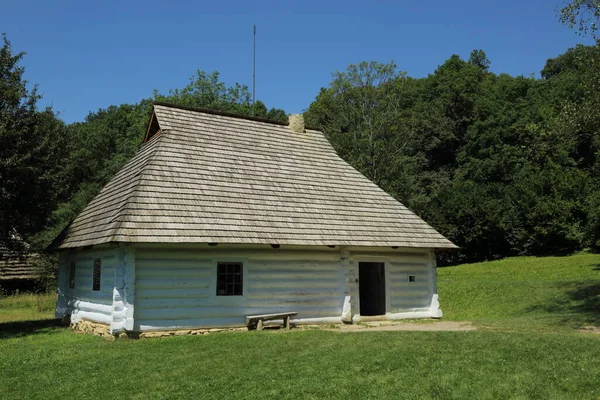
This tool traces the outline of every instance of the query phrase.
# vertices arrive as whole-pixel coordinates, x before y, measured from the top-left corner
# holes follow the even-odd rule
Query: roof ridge
[[[290,122],[285,122],[259,117],[250,116],[229,112],[217,110],[198,107],[179,105],[171,103],[160,101],[156,101],[152,103],[155,107],[157,105],[167,107],[179,109],[188,111],[197,112],[227,117],[271,124],[288,127]],[[305,129],[318,131],[322,133],[318,128],[307,125],[306,124]]]

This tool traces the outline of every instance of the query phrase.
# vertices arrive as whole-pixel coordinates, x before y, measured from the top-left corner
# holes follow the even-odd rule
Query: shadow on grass
[[[39,334],[45,334],[58,327],[64,327],[60,319],[46,319],[44,320],[38,320],[24,321],[0,323],[0,339],[4,339]]]
[[[580,326],[585,323],[591,323],[600,327],[600,282],[575,282],[571,284],[569,289],[565,291],[564,297],[556,299],[550,303],[533,306],[526,309],[527,312],[537,312],[542,311],[551,314],[565,315],[560,321],[564,324]],[[564,289],[564,284],[560,287]]]
[[[600,321],[600,283],[596,283],[592,284],[588,284],[568,292],[569,296],[576,301],[580,301],[579,305],[574,308],[580,312],[589,314],[596,317],[597,321]]]

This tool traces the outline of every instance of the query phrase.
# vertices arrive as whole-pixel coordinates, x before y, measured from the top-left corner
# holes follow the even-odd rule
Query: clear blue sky
[[[454,53],[466,58],[472,49],[484,49],[492,63],[491,70],[516,75],[538,74],[547,59],[558,55],[578,43],[593,44],[592,40],[582,38],[558,22],[554,10],[565,0],[443,1],[285,1],[109,1],[21,1],[5,1],[0,11],[0,31],[7,33],[15,51],[25,51],[26,79],[37,84],[44,97],[43,105],[50,104],[69,122],[83,120],[89,111],[115,104],[132,103],[151,96],[154,88],[162,92],[185,86],[196,70],[219,71],[223,80],[230,84],[237,82],[252,85],[252,26],[257,23],[257,97],[269,107],[278,107],[294,114],[306,109],[322,87],[327,86],[333,71],[345,69],[349,63],[373,60],[383,62],[395,60],[399,67],[413,77],[422,77],[432,72]]]

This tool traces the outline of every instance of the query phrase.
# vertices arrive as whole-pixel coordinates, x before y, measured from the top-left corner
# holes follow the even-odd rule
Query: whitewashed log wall
[[[358,272],[360,262],[383,262],[385,266],[386,316],[389,319],[397,319],[438,317],[442,316],[437,299],[436,275],[435,266],[435,254],[431,251],[425,251],[421,252],[415,251],[399,253],[395,252],[389,252],[365,251],[356,249],[349,254],[349,268],[346,282],[357,283],[349,288],[348,293],[351,297],[353,315],[351,319],[355,322],[361,321],[361,317],[359,313],[360,307]],[[408,281],[411,275],[415,277],[415,282]]]
[[[122,331],[134,331],[134,309],[135,287],[135,248],[130,245],[120,245],[116,253],[117,259],[115,270],[112,303],[113,308],[110,328],[110,332],[114,333]]]
[[[243,325],[245,315],[292,311],[299,312],[296,321],[305,322],[340,322],[344,295],[343,270],[338,251],[315,251],[307,252],[276,250],[226,252],[214,251],[196,251],[144,250],[138,249],[136,254],[135,330],[173,329],[180,327],[222,327]],[[217,262],[243,262],[243,296],[216,296],[217,266]]]
[[[428,253],[421,256],[403,257],[391,257],[390,261],[387,265],[388,273],[386,276],[390,301],[388,305],[388,312],[394,313],[404,311],[428,309],[430,307],[433,294],[432,277],[432,269],[429,262]],[[415,276],[415,282],[409,282],[409,276]]]
[[[61,318],[71,314],[71,322],[75,323],[83,319],[110,325],[113,313],[113,293],[115,278],[116,253],[114,249],[107,248],[70,253],[64,252],[59,255],[59,268],[58,293],[59,297],[57,302],[56,317]],[[101,283],[99,291],[92,291],[93,277],[93,263],[98,257],[101,261]],[[69,288],[69,270],[72,259],[75,261],[75,288]]]
[[[71,315],[72,322],[84,319],[109,325],[111,332],[159,330],[184,328],[242,326],[246,315],[261,314],[289,311],[297,312],[296,322],[322,322],[361,321],[358,273],[359,262],[385,262],[386,302],[386,318],[393,319],[431,317],[441,317],[436,287],[435,254],[431,251],[390,252],[373,249],[297,249],[293,250],[265,248],[247,249],[224,248],[182,249],[163,247],[159,249],[141,246],[119,245],[60,254],[59,262],[57,317]],[[243,262],[243,296],[216,296],[217,262]],[[101,291],[92,291],[93,262],[97,258],[101,259]],[[75,289],[68,288],[69,268],[72,259],[76,261]],[[409,275],[415,276],[415,282],[409,282]]]

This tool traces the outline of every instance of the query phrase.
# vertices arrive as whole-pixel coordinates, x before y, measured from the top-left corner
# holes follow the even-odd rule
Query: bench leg
[[[262,319],[259,319],[257,325],[257,331],[262,331],[263,329],[263,323]]]
[[[284,325],[286,330],[290,330],[290,316],[288,316],[284,318]]]

